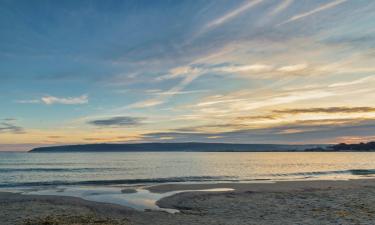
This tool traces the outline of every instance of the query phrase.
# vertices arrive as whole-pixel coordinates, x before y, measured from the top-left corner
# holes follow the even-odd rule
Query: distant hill
[[[334,151],[375,151],[375,142],[370,142],[366,143],[350,144],[342,143],[329,147]]]
[[[341,152],[339,151],[346,152],[362,152],[366,151],[373,152],[375,151],[375,142],[370,142],[366,143],[350,144],[342,143],[323,147],[319,147],[309,148],[305,149],[305,151],[312,152],[323,152],[321,151],[330,152]]]
[[[190,142],[186,143],[144,143],[122,144],[95,144],[75,145],[55,146],[34,148],[30,152],[36,153],[41,152],[111,152],[126,152],[149,151],[153,152],[164,151],[176,152],[179,151],[204,152],[260,152],[264,151],[268,152],[275,151],[303,151],[309,148],[314,148],[325,147],[325,145],[288,145],[266,144],[242,144],[220,143],[205,143]]]

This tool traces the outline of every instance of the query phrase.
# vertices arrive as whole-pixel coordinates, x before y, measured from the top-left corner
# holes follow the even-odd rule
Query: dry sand
[[[234,183],[228,184],[172,184],[153,186],[148,189],[157,192],[163,192],[175,190],[195,190],[211,188],[232,188],[236,190],[229,192],[187,192],[174,195],[160,200],[157,204],[162,207],[179,209],[180,213],[172,214],[164,212],[152,211],[141,212],[121,206],[87,201],[72,197],[44,196],[36,196],[5,193],[0,193],[0,225],[53,225],[90,224],[94,225],[143,224],[156,224],[160,225],[177,224],[230,224],[235,225],[254,224],[375,224],[375,180],[353,180],[351,181],[314,181],[292,182],[280,182],[273,184],[246,184]]]

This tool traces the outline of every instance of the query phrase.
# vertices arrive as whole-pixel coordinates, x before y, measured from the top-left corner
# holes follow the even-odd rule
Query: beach
[[[233,0],[173,0],[104,0],[63,1],[0,0],[0,225],[337,225],[375,225],[375,0]]]
[[[82,224],[114,225],[121,224],[161,224],[166,225],[171,224],[372,224],[375,219],[375,180],[369,179],[360,179],[345,181],[290,181],[271,183],[246,183],[192,184],[165,184],[146,187],[152,192],[164,193],[172,191],[190,190],[186,192],[181,192],[157,201],[157,205],[162,208],[172,208],[180,211],[176,213],[170,213],[161,211],[149,210],[142,211],[119,205],[84,200],[76,197],[58,196],[27,195],[5,192],[0,193],[0,225],[28,225],[51,224],[55,225]],[[235,190],[222,192],[208,191],[194,191],[212,188],[231,188]]]

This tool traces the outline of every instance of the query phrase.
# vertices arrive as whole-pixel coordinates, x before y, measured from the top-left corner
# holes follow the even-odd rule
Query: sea
[[[78,153],[48,153],[4,152],[0,154],[0,191],[12,191],[27,194],[45,194],[75,196],[90,200],[120,204],[142,210],[147,209],[159,209],[155,202],[166,194],[151,193],[141,187],[169,183],[209,183],[232,182],[270,182],[294,180],[340,180],[370,178],[375,177],[375,152],[235,152],[112,152]],[[135,187],[135,193],[124,194],[120,191],[125,187]]]

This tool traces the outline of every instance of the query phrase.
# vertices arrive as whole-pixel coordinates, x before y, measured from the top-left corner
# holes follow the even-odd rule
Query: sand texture
[[[237,189],[229,192],[185,192],[162,199],[157,202],[158,206],[179,209],[180,213],[172,214],[164,212],[152,211],[143,212],[117,205],[92,202],[72,197],[44,196],[35,196],[5,193],[0,193],[0,225],[79,225],[99,225],[156,224],[160,225],[177,224],[231,224],[235,225],[250,224],[360,224],[375,224],[375,180],[356,180],[354,181],[331,181],[285,182],[270,184],[219,184],[197,185],[162,185],[150,187],[150,190],[162,192],[172,190],[195,190],[207,188],[219,188],[223,187]]]

